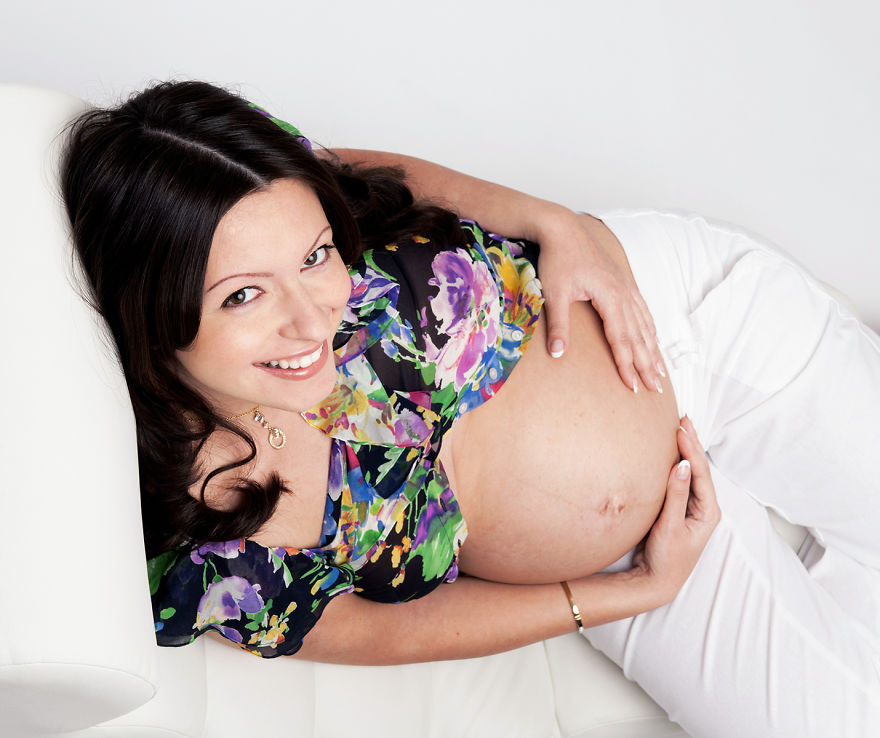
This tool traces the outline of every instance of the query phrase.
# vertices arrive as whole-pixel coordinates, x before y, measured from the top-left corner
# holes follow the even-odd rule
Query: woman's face
[[[207,265],[200,326],[193,344],[176,352],[182,369],[182,379],[208,399],[220,415],[235,415],[255,406],[298,412],[312,407],[332,391],[336,376],[331,346],[351,289],[348,272],[333,244],[333,233],[318,199],[309,187],[294,180],[279,180],[239,201],[221,220],[215,232]]]

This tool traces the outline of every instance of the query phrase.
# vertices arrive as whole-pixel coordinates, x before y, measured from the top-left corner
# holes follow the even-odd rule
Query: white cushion
[[[322,664],[316,665],[316,738],[344,738],[364,715],[371,715],[364,724],[381,726],[387,735],[415,735],[426,738],[469,737],[529,738],[551,735],[555,727],[554,696],[545,654],[540,643],[525,648],[481,658],[387,667],[344,667]],[[504,627],[502,615],[498,627]]]
[[[294,658],[261,659],[242,653],[238,647],[213,639],[206,639],[208,706],[205,734],[214,738],[237,738],[249,732],[254,735],[283,735],[287,738],[347,738],[357,726],[373,726],[377,733],[389,735],[407,734],[424,738],[492,738],[529,738],[553,735],[556,728],[554,696],[545,654],[541,644],[483,658],[381,667],[350,666],[314,663]]]

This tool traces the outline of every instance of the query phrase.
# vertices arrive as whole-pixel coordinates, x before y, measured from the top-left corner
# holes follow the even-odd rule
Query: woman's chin
[[[299,414],[312,409],[321,404],[332,394],[337,384],[335,365],[331,372],[323,373],[311,378],[308,387],[303,386],[300,391],[286,396],[280,397],[275,401],[271,401],[263,407],[272,407],[278,410]]]

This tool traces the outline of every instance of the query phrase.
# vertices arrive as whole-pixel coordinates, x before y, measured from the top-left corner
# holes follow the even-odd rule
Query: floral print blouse
[[[267,657],[295,653],[331,598],[352,592],[376,601],[399,602],[416,598],[457,577],[457,554],[466,534],[466,525],[438,458],[444,435],[459,416],[488,400],[499,389],[527,346],[543,302],[534,266],[538,252],[533,244],[507,241],[463,220],[470,246],[452,249],[419,237],[367,253],[350,269],[353,289],[336,343],[337,385],[330,396],[302,416],[333,439],[322,537],[316,549],[270,548],[246,539],[218,542],[162,554],[147,562],[158,644],[179,647],[212,628],[256,655]]]

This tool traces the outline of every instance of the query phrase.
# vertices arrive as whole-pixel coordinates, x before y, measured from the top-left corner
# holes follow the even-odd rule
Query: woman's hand
[[[586,225],[586,217],[556,205],[554,210],[541,215],[540,224],[535,226],[535,238],[540,245],[539,270],[544,295],[547,320],[547,348],[553,357],[561,356],[569,342],[569,310],[572,302],[589,300],[603,321],[605,333],[621,378],[628,388],[636,392],[638,375],[646,388],[660,391],[660,377],[665,376],[652,317],[647,306],[630,274],[610,257],[605,249],[595,242]]]
[[[706,456],[699,442],[692,422],[685,416],[677,433],[677,440],[683,460],[672,469],[667,484],[667,493],[661,513],[643,543],[638,547],[634,557],[634,573],[645,575],[650,579],[660,600],[658,604],[664,604],[673,598],[690,575],[721,516]]]

